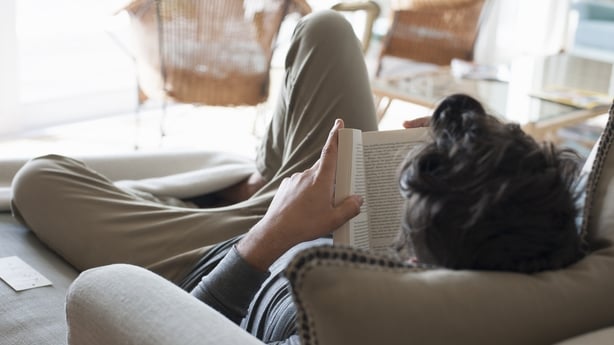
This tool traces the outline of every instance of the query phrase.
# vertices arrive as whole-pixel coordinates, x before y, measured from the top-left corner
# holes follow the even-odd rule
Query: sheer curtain
[[[568,43],[568,22],[570,6],[570,0],[490,0],[490,12],[482,27],[476,47],[475,60],[480,63],[508,63],[513,59],[521,56],[554,54],[565,48]]]
[[[20,119],[18,105],[18,84],[17,51],[16,24],[16,7],[15,0],[2,0],[0,3],[0,42],[2,42],[2,48],[0,51],[0,133],[13,132],[20,128]]]
[[[55,125],[114,115],[132,115],[136,106],[136,86],[134,68],[131,57],[114,41],[110,33],[114,32],[126,39],[128,19],[112,15],[125,0],[0,0],[0,105],[0,138],[19,136]]]

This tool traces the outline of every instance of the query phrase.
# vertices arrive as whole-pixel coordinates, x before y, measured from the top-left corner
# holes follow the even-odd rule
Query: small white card
[[[34,288],[52,285],[52,283],[45,277],[18,257],[16,256],[0,258],[0,278],[16,291],[21,291]]]

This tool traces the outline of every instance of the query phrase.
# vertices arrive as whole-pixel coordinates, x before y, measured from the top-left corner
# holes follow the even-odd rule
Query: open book
[[[399,191],[398,175],[400,167],[410,149],[425,142],[428,137],[428,128],[416,128],[387,131],[362,132],[355,129],[341,129],[339,133],[338,158],[335,191],[335,204],[350,195],[357,194],[363,196],[364,202],[361,208],[361,213],[338,229],[333,234],[333,240],[335,244],[342,244],[377,251],[387,250],[397,238],[401,227],[401,216],[403,205],[403,199]]]

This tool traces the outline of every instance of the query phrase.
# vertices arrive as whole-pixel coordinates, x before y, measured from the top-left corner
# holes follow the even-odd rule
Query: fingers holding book
[[[403,122],[403,128],[407,129],[412,128],[426,127],[430,126],[430,122],[431,118],[430,116],[424,116],[426,117],[422,117],[410,120],[407,120]]]
[[[335,205],[333,196],[336,171],[338,131],[343,127],[343,121],[337,119],[322,150],[320,158],[311,168],[283,180],[265,215],[248,233],[239,243],[237,248],[244,259],[255,267],[264,270],[290,248],[299,243],[315,239],[327,235],[358,214],[362,203],[362,197],[352,194]]]

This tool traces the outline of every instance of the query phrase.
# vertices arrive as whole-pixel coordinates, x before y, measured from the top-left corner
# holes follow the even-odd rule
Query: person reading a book
[[[338,130],[345,126],[372,132],[378,128],[361,47],[346,19],[332,11],[321,11],[301,19],[294,33],[286,61],[286,74],[278,103],[256,159],[257,173],[222,193],[232,205],[216,208],[199,208],[190,202],[123,188],[75,159],[53,155],[32,160],[20,170],[13,183],[12,213],[45,243],[79,270],[112,263],[128,263],[143,266],[169,279],[267,343],[298,344],[295,326],[296,313],[288,285],[281,272],[294,253],[308,246],[330,243],[329,233],[359,213],[362,197],[354,194],[337,204],[333,202]],[[537,144],[516,126],[504,124],[485,114],[479,103],[469,97],[458,95],[445,99],[430,118],[433,140],[411,154],[400,175],[400,190],[407,199],[400,247],[410,247],[419,263],[455,268],[473,268],[531,272],[562,267],[582,257],[581,242],[574,225],[575,210],[570,186],[577,170],[573,156],[552,146]]]
[[[467,95],[451,95],[442,100],[429,120],[432,140],[412,150],[402,166],[399,181],[399,189],[406,199],[398,250],[412,252],[411,263],[453,269],[491,270],[530,273],[566,267],[584,256],[583,244],[575,223],[577,213],[575,187],[579,158],[571,151],[558,149],[551,144],[539,144],[514,124],[505,124],[486,113],[480,103]],[[226,249],[224,258],[207,272],[192,292],[194,296],[217,308],[236,322],[248,327],[259,324],[262,328],[254,334],[267,341],[280,341],[284,344],[298,344],[297,337],[294,333],[295,311],[288,288],[280,272],[294,254],[305,247],[332,242],[325,237],[359,212],[363,199],[353,194],[336,205],[333,200],[337,155],[337,138],[344,121],[338,120],[332,129],[318,161],[310,168],[283,181],[266,214],[243,238],[232,240],[222,245]],[[241,285],[243,303],[231,304],[240,300],[231,292]],[[422,119],[406,125],[417,125]]]

